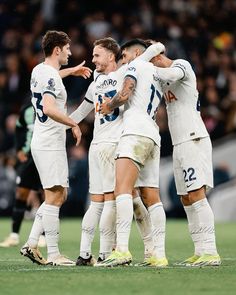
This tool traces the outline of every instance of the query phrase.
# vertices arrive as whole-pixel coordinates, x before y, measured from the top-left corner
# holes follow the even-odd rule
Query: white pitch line
[[[55,267],[41,266],[43,267],[33,268],[24,268],[12,270],[13,269],[5,270],[0,270],[0,274],[2,272],[25,272],[44,271],[55,271],[55,270],[59,271],[66,270],[68,271],[72,269],[75,267],[68,268],[60,267]],[[220,267],[222,266],[210,266],[194,267],[176,266],[169,266],[161,268],[149,267],[145,268],[148,270],[164,271],[171,269],[177,269],[175,270],[182,269],[187,269],[191,270],[203,268],[206,269],[215,269]],[[117,269],[121,269],[121,267],[113,267],[109,268],[107,267],[106,269],[110,269],[111,271]],[[132,269],[146,269],[143,267],[133,267],[131,266]],[[98,269],[104,269],[106,268],[95,268]],[[228,267],[224,265],[223,265],[223,267]],[[76,269],[78,269],[79,268],[74,268]]]
[[[59,270],[59,271],[63,269],[63,270],[67,269],[68,270],[72,268],[57,267],[41,266],[43,267],[33,268],[23,268],[11,270],[12,269],[4,270],[0,270],[0,272],[27,272],[40,271],[44,271]],[[196,269],[201,267],[194,267],[178,266],[170,265],[170,266],[162,268],[146,268],[160,271],[167,269],[182,269],[186,268],[191,269]],[[23,262],[26,260],[22,259],[0,259],[0,262]],[[225,257],[227,258],[222,258],[223,261],[236,261],[236,257]],[[217,268],[217,266],[213,266],[210,268]],[[209,268],[209,266],[206,266],[202,268]],[[144,268],[142,267],[133,267],[136,268]],[[116,269],[116,267],[112,268],[110,269]],[[221,265],[224,266],[226,265]]]

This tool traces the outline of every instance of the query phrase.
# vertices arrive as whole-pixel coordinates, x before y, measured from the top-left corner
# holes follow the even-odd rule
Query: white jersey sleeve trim
[[[132,79],[136,81],[134,82],[137,82],[137,78],[134,76],[130,74],[128,74],[124,76],[126,77],[124,78],[132,78]]]
[[[49,91],[45,91],[44,90],[43,95],[45,94],[49,94],[53,96],[55,99],[56,97],[56,96],[53,92]]]
[[[181,79],[182,81],[185,77],[185,74],[186,76],[184,69],[180,66],[176,65],[172,68],[180,68],[181,69],[183,73],[183,77]]]
[[[93,104],[93,101],[92,101],[86,97],[85,96],[84,100],[91,104]]]

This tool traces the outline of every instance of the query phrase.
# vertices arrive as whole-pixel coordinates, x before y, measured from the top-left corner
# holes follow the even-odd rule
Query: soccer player
[[[122,132],[122,124],[123,108],[118,108],[110,114],[102,117],[99,112],[99,107],[102,102],[102,98],[105,94],[111,97],[116,93],[116,89],[121,87],[118,77],[114,72],[117,66],[116,61],[116,57],[119,51],[119,47],[116,41],[111,38],[105,38],[95,41],[93,53],[93,62],[96,66],[95,78],[89,87],[84,100],[80,106],[71,116],[78,124],[91,110],[95,109],[94,136],[89,151],[89,170],[91,203],[82,221],[82,232],[80,248],[80,255],[77,260],[77,265],[92,265],[96,262],[91,253],[91,246],[97,225],[99,222],[100,234],[100,248],[98,262],[102,261],[110,255],[115,242],[115,206],[114,195],[115,175],[114,171],[115,159],[114,161],[116,147]],[[145,249],[151,248],[152,240],[151,236],[146,228],[149,224],[147,211],[139,197],[134,198],[135,214],[145,245]],[[106,75],[111,72],[109,79]]]
[[[60,67],[68,63],[68,59],[71,54],[70,47],[70,39],[66,33],[58,31],[48,31],[44,36],[42,42],[42,47],[45,57],[45,61],[36,66],[32,71],[31,80],[32,101],[36,114],[33,136],[31,143],[31,152],[38,171],[45,195],[45,202],[39,207],[27,242],[21,249],[20,253],[38,264],[62,265],[67,266],[75,265],[75,262],[60,254],[58,246],[59,232],[59,211],[61,206],[66,199],[67,195],[68,179],[68,166],[65,146],[66,134],[66,126],[71,127],[78,146],[81,138],[81,133],[77,124],[74,120],[67,116],[66,104],[67,96],[66,91],[59,73]],[[43,258],[37,247],[39,236],[44,230],[47,246],[47,261]]]
[[[27,200],[31,191],[38,191],[42,188],[39,177],[38,172],[33,160],[30,149],[30,145],[32,137],[33,131],[33,127],[35,118],[33,106],[30,104],[25,104],[22,108],[18,119],[16,123],[15,138],[16,143],[17,161],[18,159],[16,168],[17,172],[16,183],[16,195],[14,204],[13,208],[12,219],[12,231],[8,237],[4,241],[0,243],[0,247],[10,247],[19,245],[19,235],[20,229],[24,216],[24,214],[27,208]],[[47,246],[46,245],[44,236],[40,236],[38,246],[41,247]]]
[[[211,208],[206,197],[206,189],[213,186],[212,155],[212,148],[211,141],[200,114],[200,104],[199,100],[195,74],[189,62],[182,59],[172,60],[167,57],[164,52],[156,57],[151,61],[158,67],[156,73],[161,83],[167,109],[169,127],[173,145],[173,164],[175,181],[177,189],[177,193],[181,196],[181,200],[187,216],[189,231],[195,247],[194,255],[182,262],[181,265],[202,266],[217,266],[222,263],[217,251],[215,239],[214,216]]]
[[[98,261],[103,260],[112,251],[112,247],[114,243],[114,211],[115,213],[113,192],[114,188],[114,178],[112,156],[116,147],[116,143],[120,135],[122,112],[118,109],[110,116],[102,118],[98,112],[100,101],[102,96],[101,91],[108,88],[110,84],[117,83],[113,79],[109,82],[103,80],[103,76],[116,69],[116,57],[119,51],[119,46],[115,40],[111,38],[105,38],[95,41],[94,45],[92,62],[96,65],[97,75],[94,80],[90,85],[85,95],[85,99],[77,110],[71,116],[78,124],[90,111],[95,110],[95,117],[93,137],[89,150],[89,189],[91,201],[90,205],[83,218],[82,225],[82,230],[80,248],[80,254],[76,263],[78,266],[85,265],[93,265],[96,261],[92,255],[91,246],[94,236],[96,228],[99,223],[101,238],[99,256]],[[98,84],[97,80],[101,81]]]
[[[116,181],[115,190],[117,213],[116,225],[117,239],[116,249],[106,260],[101,263],[101,266],[116,266],[125,264],[129,264],[132,260],[132,256],[129,250],[128,245],[133,213],[132,196],[132,191],[135,186],[139,188],[144,202],[148,208],[153,229],[154,249],[151,257],[146,258],[141,265],[146,266],[164,267],[168,265],[165,253],[165,227],[166,219],[164,210],[159,195],[159,172],[160,150],[160,139],[158,126],[155,122],[155,115],[161,96],[161,92],[155,68],[151,63],[144,61],[140,58],[129,63],[127,71],[126,71],[122,88],[111,100],[107,100],[101,106],[101,112],[105,115],[111,112],[117,107],[125,104],[125,108],[123,116],[123,131],[116,153]],[[133,40],[126,43],[122,48],[122,52],[125,63],[137,57],[137,53],[141,46],[145,51],[145,44]],[[163,45],[159,48],[163,51]]]

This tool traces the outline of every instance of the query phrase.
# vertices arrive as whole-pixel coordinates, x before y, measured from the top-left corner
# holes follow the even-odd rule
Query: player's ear
[[[59,46],[57,46],[54,48],[54,52],[57,54],[55,55],[59,55],[59,54],[61,50]]]
[[[138,48],[136,48],[135,51],[135,57],[137,57],[141,55],[142,53],[140,49]]]
[[[110,61],[115,61],[116,59],[114,53],[110,52],[108,56],[108,57]]]

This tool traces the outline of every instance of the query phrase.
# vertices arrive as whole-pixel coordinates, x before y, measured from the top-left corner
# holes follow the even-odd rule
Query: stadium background
[[[54,29],[66,31],[72,39],[71,49],[73,54],[70,60],[70,66],[75,65],[85,60],[87,65],[94,69],[91,62],[93,42],[99,38],[110,36],[114,38],[121,44],[127,40],[134,38],[151,38],[163,42],[168,49],[168,55],[172,58],[185,58],[190,61],[197,75],[198,87],[200,94],[202,115],[214,145],[214,152],[217,156],[214,163],[216,188],[209,197],[212,201],[213,209],[220,210],[219,219],[235,219],[236,159],[235,155],[236,147],[236,75],[235,71],[236,61],[236,52],[235,48],[236,36],[236,1],[232,0],[219,1],[213,0],[206,1],[188,0],[165,0],[155,1],[139,0],[114,1],[57,0],[32,0],[24,1],[0,0],[0,215],[10,215],[15,187],[15,170],[14,129],[19,110],[23,103],[30,100],[29,85],[30,74],[33,67],[43,59],[40,44],[42,35],[49,29]],[[81,123],[83,138],[81,145],[76,149],[70,133],[68,135],[68,152],[70,167],[70,185],[69,198],[62,210],[62,215],[73,216],[83,215],[86,206],[88,190],[88,181],[87,152],[92,136],[93,114]],[[171,153],[172,149],[168,129],[164,105],[160,105],[159,114],[159,122],[162,141],[162,153],[161,175],[162,195],[168,216],[177,217],[183,216],[183,212],[176,196],[171,169]],[[72,111],[81,101],[90,81],[77,78],[66,78],[64,82],[68,93],[69,110]],[[224,202],[224,211],[221,203]],[[226,203],[230,204],[228,209]]]

